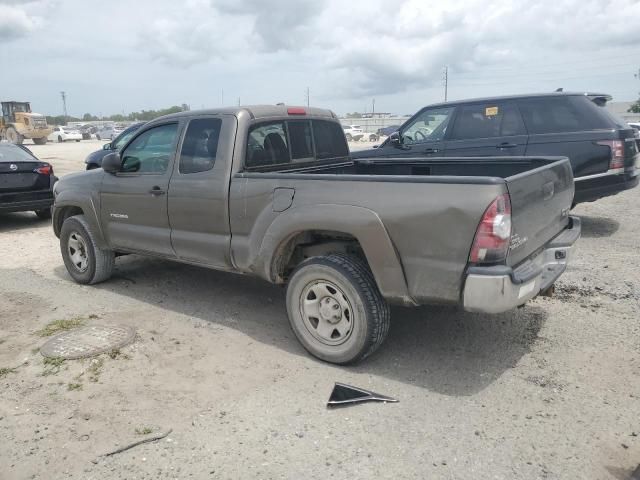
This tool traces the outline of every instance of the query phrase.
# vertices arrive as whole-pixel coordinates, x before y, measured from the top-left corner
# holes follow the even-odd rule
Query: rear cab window
[[[341,125],[335,122],[312,119],[310,120],[288,120],[260,123],[250,128],[248,136],[245,167],[249,169],[257,169],[270,166],[294,163],[300,163],[348,157],[349,152]]]
[[[189,122],[180,153],[179,170],[180,174],[190,174],[204,172],[211,170],[215,164],[220,134],[222,126],[222,120],[218,118],[199,118],[194,119]]]

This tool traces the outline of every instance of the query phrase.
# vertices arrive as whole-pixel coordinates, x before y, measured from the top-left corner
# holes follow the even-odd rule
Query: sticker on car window
[[[490,116],[494,116],[498,115],[499,112],[498,107],[486,107],[485,112],[485,116],[489,117]]]

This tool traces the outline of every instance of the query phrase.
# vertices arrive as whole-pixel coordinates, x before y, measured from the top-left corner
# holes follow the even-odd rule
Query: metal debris
[[[332,407],[359,403],[372,401],[385,402],[398,402],[398,400],[393,398],[370,391],[360,388],[336,382],[327,404],[328,407]]]

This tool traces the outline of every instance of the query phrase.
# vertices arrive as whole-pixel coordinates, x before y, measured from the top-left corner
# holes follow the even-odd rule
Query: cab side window
[[[212,169],[215,165],[222,120],[217,118],[204,118],[191,120],[188,126],[181,149],[179,168],[180,173],[185,174],[204,172]]]
[[[166,172],[171,158],[174,151],[177,137],[178,123],[158,126],[145,131],[133,140],[122,153],[122,161],[121,172],[126,173],[161,174]]]

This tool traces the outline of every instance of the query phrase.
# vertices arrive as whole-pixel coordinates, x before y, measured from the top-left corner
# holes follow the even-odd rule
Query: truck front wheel
[[[70,275],[78,284],[94,284],[107,280],[111,275],[114,265],[114,252],[110,250],[100,249],[97,245],[90,227],[84,215],[78,215],[67,218],[64,222],[61,229],[60,240],[61,253],[67,270]]]
[[[13,127],[8,127],[6,131],[6,138],[8,142],[19,145],[23,143],[24,137]]]
[[[300,264],[291,277],[287,289],[287,310],[291,326],[296,336],[309,353],[322,360],[337,364],[346,364],[358,362],[371,354],[382,344],[388,333],[390,322],[390,308],[382,296],[367,265],[356,257],[344,254],[336,253],[320,257],[313,257]]]

